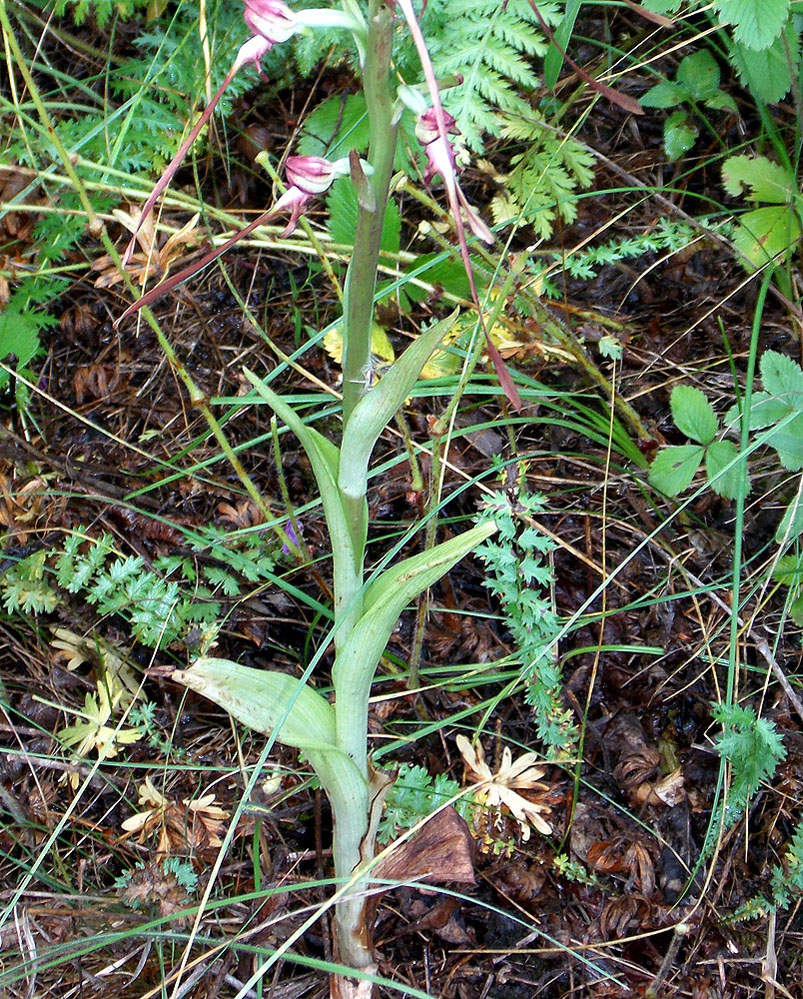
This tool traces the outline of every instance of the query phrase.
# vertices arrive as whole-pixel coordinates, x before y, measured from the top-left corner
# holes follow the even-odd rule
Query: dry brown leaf
[[[170,235],[159,247],[159,238],[156,228],[154,211],[149,212],[139,228],[134,214],[117,209],[113,213],[118,222],[135,235],[140,251],[134,254],[126,267],[133,280],[144,286],[147,279],[162,280],[175,262],[184,258],[188,247],[201,241],[203,235],[196,229],[201,214],[196,213],[182,228]],[[93,262],[92,269],[101,273],[94,283],[95,288],[108,288],[122,281],[123,275],[110,255],[104,255]]]

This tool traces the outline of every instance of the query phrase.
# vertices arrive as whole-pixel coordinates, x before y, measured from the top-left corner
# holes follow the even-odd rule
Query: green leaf
[[[37,313],[28,310],[18,311],[8,309],[0,315],[0,361],[18,370],[28,364],[40,348],[39,334],[44,324],[40,321]],[[0,389],[8,382],[8,374],[0,369]],[[13,355],[15,361],[11,361],[9,355]]]
[[[794,23],[790,21],[784,33],[767,48],[759,51],[744,46],[734,42],[731,46],[731,59],[737,70],[742,81],[761,102],[771,103],[779,101],[789,92],[791,86],[790,59],[792,72],[797,73],[799,69],[800,51],[799,36]]]
[[[645,9],[656,13],[666,15],[676,13],[679,9],[683,0],[643,0],[643,5]]]
[[[400,562],[385,571],[367,587],[363,600],[364,612],[338,650],[333,668],[339,746],[352,745],[355,732],[366,712],[372,679],[388,641],[404,608],[429,587],[433,585],[461,559],[496,531],[496,523],[482,523],[458,536]],[[356,746],[349,751],[355,759],[357,753],[364,753],[363,746]],[[357,761],[362,772],[362,761]]]
[[[691,386],[679,385],[672,390],[670,404],[674,423],[679,430],[692,440],[707,446],[715,437],[718,427],[718,421],[712,407],[701,390]]]
[[[787,356],[776,351],[766,350],[762,356],[760,363],[761,376],[764,389],[783,402],[788,408],[788,412],[803,412],[803,368],[796,362]]]
[[[462,262],[439,254],[422,254],[404,268],[405,275],[413,275],[419,280],[441,288],[446,292],[459,298],[469,299],[471,296],[469,283]],[[403,288],[412,302],[424,301],[431,292],[419,287],[408,281]]]
[[[297,147],[297,155],[326,157],[336,159],[346,156],[352,148],[363,154],[368,148],[370,136],[370,123],[367,112],[365,99],[362,94],[354,94],[343,97],[338,94],[323,101],[304,119]]]
[[[763,156],[757,157],[740,155],[727,158],[722,167],[723,185],[728,193],[734,197],[743,194],[746,188],[750,192],[744,195],[749,200],[765,202],[773,204],[787,204],[796,192],[796,182],[794,176],[785,168]]]
[[[729,815],[732,820],[737,819],[761,783],[772,777],[779,762],[786,757],[786,750],[781,737],[773,723],[757,716],[751,707],[744,708],[734,704],[720,704],[714,706],[713,715],[723,726],[724,731],[716,743],[717,752],[732,766],[731,793],[729,804]]]
[[[329,214],[328,228],[332,240],[336,243],[352,246],[354,242],[358,207],[356,192],[350,179],[345,177],[335,181],[327,197],[327,207]],[[386,253],[397,254],[400,248],[401,219],[398,207],[393,199],[389,199],[386,206],[380,246]]]
[[[670,81],[661,81],[648,90],[639,100],[644,107],[649,107],[663,109],[671,108],[683,103],[687,96],[681,87]]]
[[[775,539],[776,543],[781,544],[795,541],[803,532],[803,500],[799,494],[792,501],[787,508],[776,532]]]
[[[552,90],[556,84],[564,59],[564,53],[567,49],[581,4],[582,0],[566,0],[565,10],[562,20],[555,26],[553,33],[556,44],[551,44],[543,61],[543,85],[546,90]]]
[[[734,246],[746,259],[748,269],[757,268],[789,254],[801,236],[801,226],[798,217],[788,204],[756,209],[741,216],[733,238]]]
[[[796,471],[803,468],[803,412],[789,421],[774,429],[769,430],[765,438],[765,443],[775,449],[782,466],[787,470]]]
[[[350,515],[344,508],[337,481],[341,454],[336,446],[311,427],[307,426],[290,406],[253,373],[245,368],[244,373],[259,394],[294,433],[307,453],[320,491],[332,546],[335,576],[339,579],[337,588],[347,601],[351,600],[359,583],[356,572],[361,570],[368,520],[367,504],[363,498],[360,509]]]
[[[719,495],[728,499],[736,499],[739,489],[742,476],[742,464],[735,464],[725,473],[721,474],[723,469],[739,456],[739,451],[735,444],[729,441],[712,442],[707,448],[705,458],[707,480],[712,489]],[[745,494],[749,493],[750,486],[748,478]]]
[[[756,50],[766,49],[781,33],[789,17],[790,0],[718,0],[716,6],[722,18],[734,24],[734,36],[737,42]]]
[[[340,462],[339,485],[343,493],[355,499],[366,494],[368,467],[373,449],[379,436],[396,413],[416,383],[421,371],[434,351],[456,323],[460,311],[456,309],[452,314],[434,325],[414,341],[394,363],[375,386],[361,398],[350,417],[343,434],[342,453],[349,456],[348,462]]]
[[[664,144],[666,154],[670,161],[676,160],[694,146],[698,133],[696,127],[689,119],[685,111],[678,111],[669,116],[664,125]]]
[[[773,579],[789,587],[803,585],[803,555],[787,555],[779,559],[774,568],[772,574]]]
[[[679,65],[676,76],[677,83],[684,87],[695,100],[702,101],[710,98],[717,92],[720,80],[720,71],[716,60],[708,49],[701,49],[684,58]]]
[[[803,595],[801,595],[792,602],[789,608],[789,615],[795,625],[799,626],[803,626]]]
[[[658,452],[649,469],[649,482],[656,488],[668,496],[676,496],[689,486],[702,461],[705,451],[702,446],[694,445],[665,447]]]
[[[256,731],[270,735],[291,704],[288,715],[275,737],[281,744],[304,750],[327,750],[335,747],[335,723],[334,710],[324,698],[308,685],[291,676],[273,671],[254,669],[226,659],[203,657],[195,661],[190,670],[174,670],[170,678],[197,692],[220,706],[239,721]]]

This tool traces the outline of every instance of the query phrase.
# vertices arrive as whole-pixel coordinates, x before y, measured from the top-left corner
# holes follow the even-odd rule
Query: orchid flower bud
[[[285,174],[289,184],[310,195],[320,194],[327,191],[335,178],[335,168],[333,164],[324,158],[313,156],[288,156],[285,162]]]
[[[415,134],[421,144],[425,147],[440,137],[440,132],[438,128],[437,117],[434,107],[429,107],[418,115],[415,127]],[[447,134],[460,134],[455,119],[448,111],[444,110],[443,115]]]
[[[493,235],[466,198],[458,182],[455,154],[451,144],[440,132],[434,107],[430,107],[419,115],[414,132],[424,148],[427,159],[424,181],[428,185],[436,173],[441,175],[449,195],[451,206],[454,212],[461,209],[472,232],[480,239],[487,243],[493,243]],[[444,110],[442,111],[446,133],[451,134],[459,134],[454,117]]]
[[[295,34],[299,26],[297,21],[291,10],[280,0],[246,0],[245,4],[244,19],[247,25],[252,32],[268,41],[271,45],[283,42]]]

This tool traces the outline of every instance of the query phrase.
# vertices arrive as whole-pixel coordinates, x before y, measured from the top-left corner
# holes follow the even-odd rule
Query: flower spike
[[[448,172],[443,175],[455,223],[461,256],[469,283],[472,297],[486,341],[487,348],[502,389],[515,410],[520,411],[522,407],[521,398],[502,357],[487,330],[477,292],[460,206],[466,211],[469,224],[479,237],[485,239],[479,232],[482,227],[489,237],[491,233],[470,207],[462,193],[456,179],[453,155],[448,139],[448,127],[446,113],[441,103],[438,83],[425,41],[413,7],[412,0],[392,0],[393,4],[401,8],[419,56],[432,103],[430,125],[433,120],[443,147],[432,150],[433,154],[443,158],[442,165]]]

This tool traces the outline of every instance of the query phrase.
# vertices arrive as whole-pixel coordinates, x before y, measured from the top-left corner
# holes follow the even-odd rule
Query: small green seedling
[[[729,441],[715,439],[719,430],[719,421],[712,407],[701,390],[690,386],[676,386],[671,393],[670,405],[675,426],[695,443],[662,448],[657,454],[650,468],[648,481],[667,496],[676,496],[688,487],[704,461],[707,483],[720,495],[729,499],[735,498],[738,489],[740,472],[737,446]]]
[[[737,113],[736,104],[730,96],[720,89],[720,69],[710,50],[703,49],[685,57],[679,65],[674,82],[665,80],[655,85],[640,100],[645,107],[664,108],[678,108],[664,122],[664,147],[669,161],[677,160],[694,145],[698,135],[698,129],[692,113],[701,105],[712,110]]]
[[[757,716],[752,707],[725,703],[714,706],[713,716],[723,727],[723,733],[718,739],[716,745],[717,753],[731,765],[731,784],[725,816],[727,825],[732,825],[744,812],[751,799],[761,784],[773,776],[778,765],[787,755],[782,739],[773,722]]]

